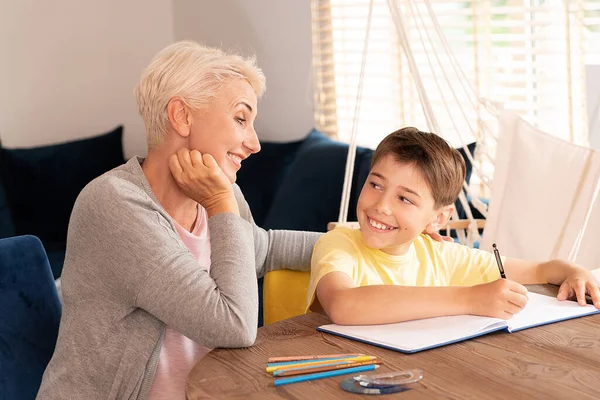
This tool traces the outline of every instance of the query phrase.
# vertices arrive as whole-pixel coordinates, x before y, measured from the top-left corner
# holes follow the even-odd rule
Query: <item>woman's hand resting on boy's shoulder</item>
[[[428,235],[434,240],[438,242],[445,242],[443,241],[450,242],[454,242],[454,239],[451,237],[442,235],[437,232],[431,232],[433,233],[426,232],[427,236]]]

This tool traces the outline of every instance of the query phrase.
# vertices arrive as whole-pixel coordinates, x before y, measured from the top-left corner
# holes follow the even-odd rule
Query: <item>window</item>
[[[439,133],[454,145],[484,139],[484,125],[489,124],[493,128],[494,120],[475,99],[484,98],[517,112],[532,124],[549,133],[579,144],[587,144],[585,64],[600,63],[600,0],[478,0],[464,1],[442,0],[374,0],[357,129],[357,144],[373,148],[387,134],[403,126],[415,126],[424,130],[429,129],[409,66],[409,59],[404,51],[388,4],[397,5],[417,69],[440,128]],[[370,0],[313,0],[313,60],[315,83],[315,115],[317,128],[343,141],[348,141],[352,132]],[[440,57],[443,43],[434,37],[434,24],[427,8],[429,3],[457,62],[467,77],[454,72],[447,58],[436,65],[436,54]],[[474,96],[461,90],[461,81],[465,81],[473,88]]]

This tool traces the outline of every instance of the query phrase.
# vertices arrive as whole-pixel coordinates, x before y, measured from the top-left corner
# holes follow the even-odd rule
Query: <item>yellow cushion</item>
[[[288,270],[278,270],[269,272],[265,276],[263,286],[263,314],[264,326],[284,319],[304,314],[308,287],[310,275],[310,272],[304,272]]]

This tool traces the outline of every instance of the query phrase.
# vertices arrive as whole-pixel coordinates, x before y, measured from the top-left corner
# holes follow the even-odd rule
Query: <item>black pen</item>
[[[495,243],[493,245],[493,249],[497,264],[500,272],[501,278],[507,279],[506,278],[503,266],[499,252]]]

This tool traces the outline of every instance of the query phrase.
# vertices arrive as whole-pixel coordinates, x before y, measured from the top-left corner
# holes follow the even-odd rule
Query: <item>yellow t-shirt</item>
[[[356,287],[372,285],[437,286],[470,286],[493,281],[501,277],[494,257],[491,253],[450,242],[438,242],[425,235],[421,235],[414,240],[408,252],[404,255],[396,256],[387,254],[380,250],[368,247],[364,242],[360,230],[343,227],[339,227],[322,236],[315,245],[311,262],[311,272],[308,290],[306,312],[310,308],[315,299],[317,285],[321,278],[331,272],[341,272],[347,274],[353,281]]]

